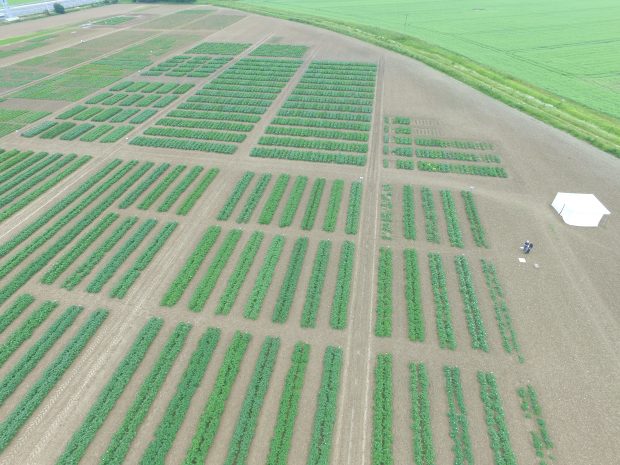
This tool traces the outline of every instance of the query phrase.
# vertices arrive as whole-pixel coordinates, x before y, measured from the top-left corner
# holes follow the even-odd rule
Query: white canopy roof
[[[598,226],[603,216],[611,213],[593,194],[567,193],[558,192],[552,203],[553,208],[561,215],[565,223],[575,226],[594,227]]]

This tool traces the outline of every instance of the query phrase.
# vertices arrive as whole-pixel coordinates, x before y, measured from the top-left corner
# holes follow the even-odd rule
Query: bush
[[[65,9],[63,5],[59,3],[54,3],[53,6],[54,11],[58,14],[63,14],[65,13]]]

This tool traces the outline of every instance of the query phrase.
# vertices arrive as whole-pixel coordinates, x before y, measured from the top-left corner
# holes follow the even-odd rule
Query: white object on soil
[[[526,259],[521,257],[518,258],[518,259],[520,263],[526,263]]]
[[[575,226],[590,227],[597,227],[604,215],[609,215],[610,211],[592,194],[588,194],[568,193],[558,192],[551,205],[563,219],[565,223]]]

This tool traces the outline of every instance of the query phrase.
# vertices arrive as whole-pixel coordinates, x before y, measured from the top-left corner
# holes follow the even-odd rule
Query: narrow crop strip
[[[281,174],[277,179],[259,217],[258,222],[263,225],[270,224],[288,185],[290,178],[289,174]]]
[[[161,204],[157,209],[158,212],[166,212],[170,210],[170,209],[179,198],[190,186],[195,180],[203,170],[204,168],[200,166],[197,166],[192,168],[189,172],[164,200]]]
[[[184,216],[188,214],[193,207],[215,178],[219,172],[219,168],[211,168],[205,175],[201,180],[196,188],[190,193],[186,199],[182,204],[177,211],[177,214]]]
[[[267,188],[272,176],[271,174],[262,174],[257,183],[246,202],[242,210],[237,219],[237,223],[248,223],[253,213],[261,199],[264,193]]]
[[[463,248],[464,246],[462,236],[455,205],[451,192],[446,190],[441,190],[440,192],[442,199],[442,203],[447,226],[447,230],[450,243],[453,247]]]
[[[334,232],[336,228],[339,213],[341,205],[343,191],[344,189],[344,181],[340,180],[334,180],[332,184],[329,196],[327,211],[324,220],[323,227],[323,231],[328,232]]]
[[[437,217],[432,191],[424,186],[421,190],[422,194],[422,202],[425,218],[425,228],[427,241],[437,243],[441,242],[437,223]]]
[[[279,223],[279,227],[286,227],[291,225],[293,221],[301,201],[308,179],[306,176],[298,176],[295,180],[287,202],[284,207]]]
[[[285,240],[283,236],[278,235],[273,238],[260,269],[253,288],[244,308],[244,317],[250,319],[256,320],[260,313],[265,298],[272,282],[276,267],[279,261],[284,246]]]
[[[452,350],[456,349],[456,343],[452,326],[450,305],[448,299],[446,277],[441,257],[438,253],[429,253],[428,255],[432,289],[434,298],[436,313],[436,324],[440,347]]]
[[[314,183],[308,201],[306,210],[302,219],[301,226],[302,230],[311,230],[313,227],[321,200],[322,195],[326,181],[325,178],[317,178]]]
[[[164,163],[159,166],[143,181],[131,192],[127,195],[119,205],[119,208],[124,209],[130,207],[138,198],[141,195],[167,171],[170,166],[168,163]]]
[[[381,238],[389,241],[392,237],[392,212],[393,208],[392,199],[393,192],[391,184],[383,184],[381,188],[380,216],[381,232]]]
[[[404,238],[411,240],[416,240],[415,212],[414,192],[413,187],[409,185],[405,185],[403,188],[403,214]]]
[[[520,399],[521,407],[523,414],[533,428],[529,431],[536,457],[540,460],[539,465],[550,463],[556,459],[552,456],[554,446],[549,434],[547,426],[542,414],[542,409],[539,402],[537,393],[532,386],[528,385],[517,389],[517,393]]]
[[[469,423],[461,385],[460,371],[458,368],[445,366],[443,370],[445,379],[445,388],[448,404],[448,415],[450,430],[450,436],[453,441],[454,465],[474,465],[474,460],[468,427]]]
[[[279,294],[274,309],[272,317],[272,322],[283,323],[287,321],[291,306],[296,292],[304,261],[309,242],[307,237],[301,237],[296,240],[292,250],[289,262]]]
[[[144,210],[148,210],[186,168],[186,165],[177,165],[152,191],[148,194],[138,206],[139,209]]]
[[[408,336],[411,341],[422,342],[425,340],[425,328],[423,311],[422,306],[420,276],[417,252],[413,249],[406,249],[403,251],[405,270],[405,298],[407,309],[408,331]]]
[[[347,317],[353,274],[353,270],[355,251],[355,246],[353,242],[349,241],[344,241],[341,246],[335,291],[333,296],[330,319],[330,326],[334,329],[342,329],[346,328],[347,322]]]
[[[346,221],[345,227],[345,231],[347,234],[356,235],[359,228],[362,202],[362,183],[359,181],[354,181],[351,185],[349,199]]]
[[[233,190],[225,204],[218,214],[217,219],[223,221],[228,220],[232,214],[236,206],[247,189],[250,183],[255,175],[255,173],[251,172],[246,172],[236,185]]]
[[[308,285],[306,296],[301,318],[301,326],[305,328],[314,328],[316,325],[316,320],[322,296],[325,279],[329,264],[331,249],[331,241],[323,240],[319,242],[313,266],[312,273]]]
[[[411,417],[412,421],[413,440],[414,462],[417,465],[435,465],[435,454],[433,446],[432,435],[430,411],[429,390],[429,381],[425,365],[422,363],[412,363],[409,365],[410,377]]]
[[[377,317],[375,325],[375,335],[381,337],[388,337],[392,335],[392,324],[393,302],[392,296],[393,288],[393,257],[392,250],[387,247],[381,247],[380,250],[377,283],[377,303],[376,305]]]
[[[486,353],[489,350],[486,333],[481,315],[468,261],[465,256],[458,256],[454,258],[457,275],[459,280],[459,289],[462,297],[468,329],[472,340],[471,344],[474,349],[482,350]]]
[[[35,300],[33,296],[29,294],[23,294],[14,300],[12,304],[0,315],[0,334],[4,332],[8,326],[23,313],[23,311],[31,305]]]
[[[373,431],[372,454],[372,461],[373,465],[393,465],[393,393],[392,370],[392,354],[378,354],[375,369],[375,381],[373,415]]]
[[[465,206],[466,215],[470,223],[471,230],[475,244],[480,247],[484,247],[488,248],[485,232],[480,219],[477,208],[475,204],[473,194],[468,191],[461,191],[461,193]]]

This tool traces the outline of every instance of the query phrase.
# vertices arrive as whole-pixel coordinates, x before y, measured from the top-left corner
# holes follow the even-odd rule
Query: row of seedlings
[[[251,156],[257,157],[357,165],[365,165],[369,148],[368,144],[372,122],[377,68],[375,64],[368,63],[325,61],[313,61],[298,84],[259,140],[258,145],[251,152]]]
[[[303,236],[294,241],[289,253],[284,253],[286,241],[283,236],[277,235],[266,241],[264,232],[256,231],[245,239],[241,230],[233,229],[224,235],[220,226],[212,226],[206,231],[169,286],[161,301],[161,306],[172,307],[179,303],[190,287],[195,288],[188,295],[187,306],[191,311],[202,312],[219,283],[224,287],[215,306],[215,314],[228,315],[235,307],[235,303],[242,307],[244,317],[255,320],[259,318],[271,289],[276,299],[271,318],[274,323],[283,323],[287,321],[297,298],[301,307],[301,327],[315,328],[321,307],[330,308],[329,323],[333,329],[344,329],[347,324],[347,317],[352,285],[355,247],[351,241],[344,241],[337,252],[330,241],[324,240],[318,243],[314,254],[308,254],[309,240]],[[335,275],[334,291],[325,292],[331,262]],[[305,265],[311,270],[303,293],[302,274]],[[288,263],[284,260],[288,254]]]
[[[46,152],[35,153],[31,151],[8,150],[1,154],[0,161],[0,222],[4,221],[37,199],[60,183],[88,162],[92,158],[89,156],[78,156],[74,154],[65,155],[58,153],[50,154]]]
[[[136,125],[144,123],[162,108],[166,107],[193,87],[193,84],[184,84],[138,81],[122,81],[109,88],[109,89],[90,98],[82,104],[76,105],[57,115],[56,121],[46,121],[23,132],[24,137],[38,137],[48,139],[58,137],[62,140],[72,141],[78,139],[87,142],[99,141],[105,143],[116,142],[133,130]]]
[[[244,141],[248,132],[252,129],[283,89],[302,63],[300,60],[284,60],[243,58],[233,65],[175,109],[167,113],[166,117],[157,121],[156,125],[147,129],[142,136],[134,138],[130,143],[135,145],[193,150],[230,154],[235,152],[239,143]]]
[[[159,76],[180,77],[203,78],[207,77],[228,63],[232,59],[229,57],[216,57],[204,56],[176,55],[141,73],[142,76]]]
[[[268,225],[277,221],[278,226],[282,228],[298,223],[303,231],[312,230],[316,225],[326,232],[334,232],[339,224],[344,227],[346,234],[356,234],[358,230],[361,205],[361,184],[358,180],[350,184],[348,199],[343,199],[345,192],[345,182],[341,180],[328,181],[324,178],[317,178],[312,181],[306,176],[293,177],[287,174],[282,174],[275,178],[269,173],[258,176],[253,172],[245,172],[232,190],[218,214],[217,219],[223,222],[233,217],[238,224],[248,223],[254,218],[260,225]],[[319,212],[325,210],[323,217]],[[346,213],[346,219],[341,220]],[[305,203],[305,208],[300,207]],[[238,215],[232,215],[237,211]]]

